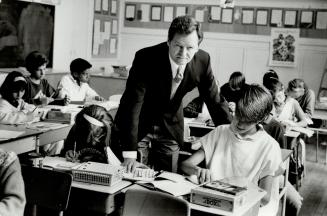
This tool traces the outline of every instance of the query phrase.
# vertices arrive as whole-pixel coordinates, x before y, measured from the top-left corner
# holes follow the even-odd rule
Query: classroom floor
[[[314,135],[313,137],[309,138],[306,144],[306,175],[299,190],[304,199],[302,207],[299,216],[327,216],[327,166],[325,163],[325,156],[326,146],[319,146],[318,155],[318,164],[316,161],[316,139]],[[320,141],[327,140],[327,135],[324,135],[319,138]]]

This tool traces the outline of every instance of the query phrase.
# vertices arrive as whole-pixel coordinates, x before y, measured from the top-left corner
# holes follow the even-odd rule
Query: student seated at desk
[[[278,180],[277,176],[282,165],[281,151],[278,143],[264,131],[260,123],[266,119],[272,109],[272,98],[269,92],[263,88],[257,85],[250,85],[243,92],[237,104],[234,117],[230,125],[221,125],[199,140],[202,145],[201,149],[196,152],[188,159],[182,162],[181,166],[181,170],[189,175],[196,175],[200,183],[208,181],[234,177],[244,177],[250,182],[258,185],[268,193],[263,199],[262,203],[265,207],[260,210],[262,215],[276,215],[278,207]],[[204,160],[207,166],[203,168],[198,166]]]
[[[91,88],[88,83],[90,78],[90,70],[92,66],[89,62],[81,58],[77,58],[71,62],[70,66],[70,70],[71,74],[69,75],[63,76],[61,80],[58,85],[58,89],[60,89],[60,93],[61,97],[67,96],[73,101],[81,101],[92,100],[103,101],[104,99],[97,94],[96,91]]]
[[[47,57],[43,54],[37,51],[33,51],[27,56],[25,60],[25,64],[26,68],[30,74],[30,76],[26,78],[27,82],[27,88],[24,97],[23,97],[26,102],[37,105],[45,105],[49,104],[60,105],[69,105],[69,97],[58,98],[59,94],[49,83],[44,77],[45,76],[46,66],[48,63]]]
[[[14,72],[9,73],[6,78],[4,82],[0,88],[0,94],[3,96],[0,99],[0,124],[20,124],[33,121],[40,118],[42,114],[38,112],[38,109],[34,105],[26,103],[22,98],[25,92],[26,87],[27,83],[22,73],[16,71],[12,71]]]
[[[273,98],[274,104],[274,108],[273,112],[276,119],[286,126],[294,126],[305,127],[307,126],[307,122],[305,118],[305,115],[302,109],[299,104],[295,99],[290,97],[286,97],[285,92],[285,90],[283,84],[278,80],[274,78],[271,78],[265,87],[269,90]]]
[[[7,152],[1,149],[0,150],[0,216],[23,216],[26,200],[25,196],[24,183],[21,172],[21,169],[19,161],[15,153],[13,152]]]
[[[72,127],[65,141],[64,146],[62,153],[68,161],[90,161],[108,163],[111,158],[107,158],[105,147],[109,147],[111,135],[111,127],[113,123],[113,119],[109,113],[106,109],[100,106],[96,105],[90,105],[79,112],[76,117],[75,123]]]

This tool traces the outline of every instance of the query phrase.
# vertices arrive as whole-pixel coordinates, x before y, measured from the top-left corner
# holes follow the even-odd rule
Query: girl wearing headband
[[[90,161],[108,163],[108,159],[105,151],[106,147],[109,147],[111,134],[111,127],[113,123],[113,119],[109,113],[106,109],[100,106],[96,105],[91,105],[86,107],[77,114],[75,121],[75,123],[71,129],[66,139],[64,144],[64,148],[63,152],[67,160],[72,161],[78,160],[83,162],[86,161]]]
[[[2,97],[0,100],[0,124],[19,124],[29,122],[34,120],[39,117],[40,117],[41,113],[39,114],[35,106],[24,102],[22,98],[25,92],[27,84],[23,74],[17,71],[12,71],[14,72],[9,73],[0,88],[0,93]]]

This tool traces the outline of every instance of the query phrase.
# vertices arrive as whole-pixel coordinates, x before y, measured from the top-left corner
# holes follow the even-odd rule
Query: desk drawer
[[[6,143],[0,145],[0,149],[1,148],[7,151],[13,151],[17,154],[25,153],[29,151],[32,151],[36,149],[36,137],[32,136],[34,137],[29,137],[13,141]]]

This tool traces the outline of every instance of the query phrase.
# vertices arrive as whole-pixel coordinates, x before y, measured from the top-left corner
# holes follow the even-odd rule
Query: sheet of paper
[[[18,131],[4,130],[0,129],[0,140],[5,140],[14,138],[18,137],[26,132],[24,131]]]
[[[111,38],[110,41],[110,53],[112,54],[116,53],[116,38]]]
[[[287,25],[295,25],[296,23],[296,11],[285,11],[285,15],[284,24]]]
[[[221,16],[221,8],[217,6],[212,6],[211,9],[211,13],[210,11],[211,17],[211,19],[215,21],[219,21]]]
[[[111,28],[111,22],[109,21],[105,21],[104,26],[104,30],[105,36],[104,34],[104,39],[109,40],[110,36],[111,32],[110,34]]]
[[[318,10],[317,15],[316,28],[319,29],[327,29],[327,12],[319,11]]]
[[[103,11],[107,11],[110,9],[108,8],[109,4],[108,1],[110,0],[102,0],[102,9]]]
[[[257,11],[257,13],[256,24],[261,25],[267,25],[267,15],[268,15],[267,11],[266,11],[260,10],[262,11]]]
[[[282,21],[282,10],[272,10],[271,19],[271,23],[274,24],[281,25]]]
[[[301,18],[301,23],[312,23],[313,17],[313,12],[311,11],[302,11]]]
[[[204,10],[196,10],[195,13],[195,19],[199,22],[203,22],[204,20]]]
[[[176,9],[176,17],[179,16],[187,15],[186,14],[186,7],[182,6],[178,6]]]
[[[117,12],[117,1],[116,0],[112,0],[111,3],[111,14],[116,14]]]
[[[231,9],[223,9],[222,14],[222,22],[226,23],[230,23],[232,22],[233,14],[233,10]]]
[[[173,14],[174,8],[170,6],[166,6],[164,9],[164,22],[171,22],[173,19]]]
[[[101,11],[101,0],[95,0],[95,5],[94,8],[95,6],[95,11]]]
[[[150,5],[148,4],[141,4],[141,8],[142,14],[141,22],[148,22],[151,20],[149,19],[150,13]]]
[[[252,24],[253,22],[254,15],[254,11],[252,10],[243,10],[242,15],[242,23],[245,24]]]
[[[112,34],[117,34],[118,32],[118,21],[116,20],[112,20]]]
[[[126,13],[125,18],[130,19],[128,18],[133,19],[135,18],[135,5],[126,5]]]
[[[157,21],[161,20],[161,7],[152,7],[152,9],[151,16],[152,20],[159,20]]]

